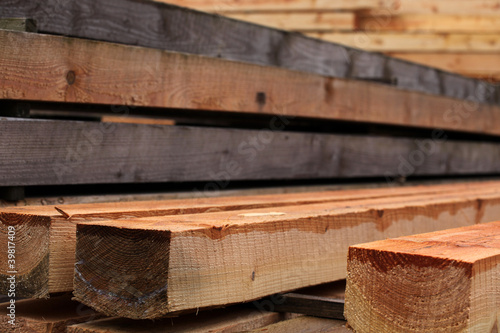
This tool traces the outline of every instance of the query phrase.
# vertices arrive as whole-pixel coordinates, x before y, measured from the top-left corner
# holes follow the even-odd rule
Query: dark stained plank
[[[274,311],[278,312],[302,314],[307,315],[334,319],[345,320],[343,313],[344,309],[345,288],[346,284],[346,280],[341,280],[333,282],[305,288],[299,289],[289,293],[279,294],[274,295],[259,301],[255,301],[250,304],[260,310]]]
[[[422,0],[418,1],[410,0],[337,0],[333,1],[329,0],[156,0],[180,5],[206,11],[221,13],[246,12],[263,12],[270,11],[274,12],[285,11],[297,12],[304,11],[332,11],[347,10],[352,11],[365,10],[372,15],[381,15],[386,18],[389,14],[409,14],[421,13],[434,14],[438,13],[447,14],[464,14],[462,13],[490,16],[497,15],[500,11],[497,0],[470,0],[466,1],[446,0]],[[388,25],[387,20],[382,21]]]
[[[279,312],[285,312],[296,313],[319,317],[344,320],[343,311],[344,313],[344,300],[326,297],[302,294],[293,292],[295,293],[288,293],[276,296],[273,296],[275,300],[274,305],[274,311]]]
[[[392,181],[394,177],[420,175],[449,175],[495,173],[500,170],[500,146],[496,144],[459,141],[423,141],[401,138],[320,134],[285,132],[129,124],[117,124],[90,122],[1,118],[0,123],[0,185],[7,186],[61,184],[154,182],[185,181],[208,181],[205,189],[222,189],[232,180],[296,179],[380,176]]]
[[[159,2],[142,0],[112,0],[104,1],[82,0],[3,0],[0,4],[0,17],[27,17],[36,19],[40,32],[66,35],[197,54],[265,65],[276,66],[328,76],[347,78],[366,78],[391,80],[396,79],[398,87],[407,89],[488,103],[499,103],[499,89],[484,82],[391,58],[375,53],[371,53],[306,37],[299,34],[281,31],[205,13],[190,10]]]

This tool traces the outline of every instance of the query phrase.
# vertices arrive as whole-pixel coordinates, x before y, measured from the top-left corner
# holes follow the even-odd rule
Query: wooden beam
[[[380,54],[364,52],[286,32],[235,21],[216,15],[210,15],[154,1],[118,0],[107,1],[77,0],[64,1],[54,0],[5,0],[0,3],[0,17],[30,17],[36,19],[41,32],[128,44],[202,55],[263,65],[280,67],[327,76],[375,78],[388,80],[397,79],[399,87],[432,94],[441,94],[455,98],[474,98],[479,101],[495,104],[499,101],[494,95],[499,93],[500,89],[492,85],[486,85],[480,81],[459,77],[424,67],[417,66],[386,57]],[[476,94],[477,90],[486,88],[493,90],[493,95]],[[152,76],[149,82],[158,82],[152,73],[159,73],[153,65],[154,70],[150,70],[146,76]],[[120,80],[120,85],[125,83],[120,76],[116,76],[116,80]],[[338,4],[338,1],[323,1],[328,4]],[[342,1],[350,6],[353,1]],[[293,2],[288,1],[286,6],[292,6]],[[64,83],[64,76],[58,83]],[[473,1],[480,5],[483,1]],[[311,1],[303,2],[310,6]],[[59,70],[68,69],[63,66]],[[189,4],[182,0],[183,5]],[[456,7],[455,1],[450,1]],[[369,0],[372,4],[376,0]]]
[[[265,310],[273,312],[293,313],[333,319],[344,320],[344,303],[346,280],[338,281],[300,289],[284,294],[276,294],[264,299],[252,302],[251,305],[260,310]]]
[[[357,14],[357,28],[362,30],[369,31],[429,32],[450,33],[470,33],[474,34],[485,33],[494,33],[500,31],[500,18],[499,14],[490,16],[480,15],[471,15],[465,12],[460,14],[406,14],[390,16],[385,15],[377,16],[363,13]]]
[[[297,31],[322,30],[330,31],[341,30],[353,30],[356,28],[355,23],[355,13],[345,12],[309,13],[311,12],[298,13],[294,12],[287,12],[283,13],[244,13],[226,14],[225,16],[235,19],[255,23],[280,29]]]
[[[298,294],[314,296],[331,298],[335,299],[344,300],[345,296],[346,280],[341,280],[333,282],[304,288],[293,291]]]
[[[496,332],[498,328],[500,293],[498,287],[498,279],[500,275],[500,221],[485,224],[453,229],[353,246],[349,249],[348,272],[345,313],[350,326],[357,332],[418,332],[427,331]]]
[[[0,122],[2,144],[0,164],[0,186],[74,184],[137,183],[161,182],[206,181],[203,190],[220,190],[237,180],[302,179],[368,177],[385,177],[390,182],[399,177],[408,177],[422,175],[443,175],[496,174],[500,169],[500,146],[494,143],[446,140],[445,131],[435,130],[429,139],[419,139],[304,133],[273,130],[239,130],[233,129],[151,125],[3,118]],[[493,131],[500,131],[500,127],[493,128],[494,120],[485,118],[487,114],[481,114],[476,118],[484,118],[484,122]],[[454,125],[460,114],[451,112],[449,121]],[[270,126],[284,126],[277,116]],[[474,124],[474,118],[470,117],[464,125]],[[495,116],[500,120],[500,112]]]
[[[137,124],[161,125],[175,125],[175,120],[156,118],[136,117],[132,116],[128,117],[114,116],[102,116],[101,119],[102,122],[120,123]]]
[[[307,0],[272,0],[268,1],[264,0],[167,0],[155,0],[161,2],[166,2],[181,6],[187,7],[210,12],[225,13],[238,12],[247,11],[245,12],[266,11],[303,10],[355,10],[373,8],[380,8],[380,1],[370,0],[355,0],[351,1],[345,0],[332,1],[324,0],[315,1]]]
[[[422,53],[400,52],[390,52],[389,54],[400,59],[419,63],[431,66],[445,70],[459,73],[476,77],[497,79],[499,77],[500,73],[498,69],[500,66],[500,56],[496,54],[464,53],[444,53],[440,52]]]
[[[248,301],[275,293],[345,278],[347,248],[351,245],[369,241],[490,221],[500,212],[500,198],[498,194],[482,195],[467,195],[463,193],[455,195],[439,196],[423,196],[418,199],[386,198],[349,203],[349,208],[333,203],[261,209],[219,213],[138,219],[121,221],[84,222],[77,225],[77,237],[74,294],[76,299],[106,314],[138,319],[155,318],[203,308]]]
[[[495,16],[500,14],[500,10],[497,0],[440,0],[436,1],[432,0],[423,0],[419,1],[407,0],[401,0],[394,2],[380,2],[380,7],[369,11],[370,15],[380,15],[415,14],[453,14],[462,15],[466,13],[469,15],[491,15]]]
[[[244,196],[253,195],[297,193],[308,193],[312,192],[346,190],[359,189],[378,189],[400,187],[425,186],[431,185],[465,183],[492,181],[498,181],[498,177],[469,176],[471,177],[447,178],[413,179],[395,179],[395,182],[385,180],[364,182],[349,182],[340,184],[335,183],[316,185],[309,185],[293,184],[285,186],[278,184],[272,186],[244,188],[227,188],[222,191],[216,191],[210,192],[210,197]],[[192,188],[181,188],[158,192],[145,190],[140,192],[132,193],[128,190],[118,194],[89,194],[83,195],[76,190],[60,195],[47,193],[47,195],[36,193],[19,201],[10,201],[0,200],[0,207],[5,208],[46,205],[70,205],[96,203],[131,202],[132,201],[156,201],[207,197],[207,193],[202,191],[193,193]]]
[[[149,216],[195,214],[217,211],[224,211],[270,207],[277,208],[284,206],[332,202],[338,203],[362,199],[391,197],[396,196],[400,198],[417,195],[448,193],[454,191],[478,191],[483,194],[489,191],[496,191],[499,182],[482,182],[478,183],[366,190],[347,190],[332,192],[263,195],[259,196],[207,198],[161,201],[125,202],[94,204],[22,207],[0,209],[0,243],[7,244],[9,227],[14,227],[19,238],[16,242],[18,257],[16,264],[16,277],[17,293],[19,297],[46,297],[51,293],[72,291],[74,268],[74,258],[76,239],[76,222],[95,220],[145,217]],[[0,294],[7,294],[9,289],[7,277],[11,275],[7,266],[3,265],[0,268]],[[8,258],[6,251],[0,257],[5,263]]]
[[[272,312],[261,312],[256,310],[232,307],[221,310],[205,311],[198,314],[187,315],[176,318],[170,318],[152,321],[150,320],[133,320],[121,318],[113,318],[98,320],[70,326],[67,329],[67,333],[133,333],[140,332],[157,333],[200,332],[223,333],[242,332],[269,325],[287,319],[289,315]]]
[[[306,295],[299,293],[292,292],[290,293],[286,293],[278,296],[280,301],[274,308],[274,311],[296,313],[320,317],[340,320],[344,320],[344,301],[345,300],[319,296]],[[269,301],[273,299],[264,299],[264,301]]]
[[[4,18],[0,20],[0,29],[4,30],[8,30],[30,32],[37,32],[36,23],[33,19],[19,18]],[[5,102],[0,104],[0,117],[29,117],[30,113],[30,107],[29,103]],[[0,185],[0,199],[12,202],[23,200],[25,197],[25,188],[21,186],[9,186],[5,187]]]
[[[500,116],[499,107],[406,91],[374,83],[330,78],[304,73],[220,60],[157,50],[60,37],[16,32],[0,31],[0,42],[9,52],[0,53],[0,98],[54,102],[86,103],[174,108],[278,115],[270,126],[283,127],[275,122],[287,117],[307,117],[402,125],[476,132],[483,134],[500,134]],[[448,120],[451,112],[477,112],[477,116],[458,122]],[[493,93],[484,86],[469,97],[475,101]],[[28,57],[24,51],[28,48],[36,50],[38,58]]]
[[[300,317],[294,318],[249,331],[248,333],[257,333],[261,332],[270,333],[286,333],[290,332],[303,333],[314,333],[318,332],[333,333],[348,333],[352,332],[345,327],[346,322],[341,320],[335,320],[331,319],[302,316]]]
[[[312,37],[319,38],[324,40],[370,51],[385,52],[412,52],[416,53],[429,52],[477,52],[494,53],[500,51],[500,37],[496,34],[464,34],[454,33],[450,34],[434,33],[410,33],[388,32],[372,32],[360,31],[358,32],[311,32],[306,34]]]
[[[202,10],[221,13],[243,11],[272,11],[295,10],[315,10],[319,11],[332,10],[355,10],[372,9],[374,13],[381,13],[386,16],[389,13],[408,13],[412,14],[417,13],[434,14],[438,13],[445,14],[463,14],[498,15],[500,11],[497,0],[440,0],[436,1],[430,0],[412,1],[414,0],[354,0],[352,1],[344,0],[333,1],[325,0],[220,0],[168,0],[170,3]],[[157,0],[166,2],[167,0]]]
[[[62,333],[66,332],[66,328],[71,325],[99,319],[104,316],[87,307],[80,303],[71,300],[71,294],[56,296],[49,299],[33,300],[29,299],[23,300],[16,300],[13,308],[10,302],[0,304],[0,324],[3,328],[3,332],[19,332],[42,333]],[[12,314],[9,308],[10,306],[13,310]]]

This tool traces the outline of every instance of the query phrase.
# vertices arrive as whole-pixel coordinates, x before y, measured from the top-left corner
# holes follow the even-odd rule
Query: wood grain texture
[[[67,333],[174,333],[202,333],[206,332],[217,333],[233,333],[246,331],[265,326],[278,322],[287,318],[287,315],[274,312],[261,312],[255,310],[231,307],[221,310],[204,311],[197,314],[186,315],[176,318],[171,318],[153,321],[147,320],[133,320],[121,318],[112,318],[99,320],[75,325],[68,327]]]
[[[497,15],[488,16],[482,15],[472,15],[466,12],[458,14],[406,14],[390,16],[385,15],[381,16],[368,15],[361,13],[357,15],[357,28],[366,31],[418,32],[467,33],[475,34],[482,33],[495,33],[500,31],[500,17]]]
[[[378,2],[382,6],[378,8],[370,10],[370,14],[375,15],[381,14],[384,15],[391,13],[395,15],[400,14],[460,14],[467,13],[471,15],[482,15],[486,16],[490,15],[497,16],[500,12],[500,8],[497,0],[436,0],[438,1],[430,0],[415,1],[411,0],[399,0],[395,2]]]
[[[498,324],[500,297],[498,286],[500,275],[500,221],[485,224],[381,241],[353,246],[349,250],[347,287],[346,294],[346,316],[351,327],[358,333],[375,331],[392,332],[497,332]]]
[[[389,180],[402,176],[439,175],[493,174],[500,170],[500,147],[494,143],[459,141],[446,141],[442,132],[433,139],[414,139],[368,136],[317,134],[264,130],[248,130],[110,123],[2,118],[0,122],[0,186],[71,184],[126,183],[207,181],[202,190],[219,190],[225,188],[228,182],[237,180],[347,178],[358,177],[385,177]],[[495,123],[491,119],[486,119],[490,128]],[[499,131],[499,127],[491,130]]]
[[[429,52],[441,52],[445,53],[460,52],[493,53],[500,51],[500,37],[496,34],[444,33],[410,33],[386,31],[382,32],[361,31],[357,32],[311,32],[306,34],[309,36],[370,51],[385,52],[412,52],[416,53]],[[433,63],[424,63],[430,67]]]
[[[205,197],[194,199],[155,201],[102,203],[71,205],[43,206],[7,208],[0,210],[0,243],[8,244],[8,226],[14,226],[17,234],[16,244],[18,261],[16,278],[17,284],[17,293],[19,297],[47,297],[49,293],[71,291],[74,272],[74,258],[76,239],[76,222],[107,219],[141,218],[149,216],[195,214],[211,212],[286,206],[332,202],[346,202],[362,199],[392,197],[409,197],[426,194],[437,195],[457,191],[464,191],[468,193],[485,193],[496,190],[499,185],[497,181],[435,186],[418,186],[406,188],[347,190],[330,192],[326,191],[320,192],[288,194],[256,195],[236,197],[225,197],[215,198]],[[3,264],[0,268],[0,294],[7,294],[8,290],[7,278],[9,269]],[[6,262],[6,253],[0,259]]]
[[[308,12],[300,13],[295,12],[273,13],[242,13],[226,14],[225,16],[235,19],[286,30],[301,31],[306,31],[310,30],[319,31],[353,30],[356,28],[355,23],[355,14],[347,12],[337,12],[315,13]]]
[[[102,122],[121,123],[138,124],[161,125],[175,125],[175,120],[156,118],[136,117],[106,116],[102,116],[101,119]]]
[[[155,318],[187,311],[253,300],[270,294],[346,278],[346,258],[348,246],[368,241],[490,221],[500,212],[499,194],[473,195],[461,194],[445,196],[423,196],[418,199],[386,198],[366,200],[356,203],[350,203],[348,207],[333,203],[227,212],[127,220],[80,223],[77,228],[77,238],[74,292],[76,299],[106,314],[138,319]]]
[[[11,319],[6,315],[10,314],[7,308],[11,303],[6,303],[0,304],[0,319],[1,331],[7,333],[65,333],[68,326],[88,321],[96,320],[102,318],[102,315],[76,301],[71,301],[71,294],[57,296],[41,300],[17,300],[15,304],[15,324],[11,325],[8,321]]]
[[[45,297],[49,294],[49,255],[48,251],[51,237],[50,232],[50,227],[51,219],[46,216],[30,216],[16,215],[12,216],[2,214],[1,221],[0,236],[2,243],[7,245],[9,241],[9,227],[15,227],[14,243],[15,245],[15,258],[14,271],[8,266],[8,252],[4,251],[0,256],[1,267],[0,294],[8,295],[10,289],[10,281],[6,279],[15,275],[15,292],[17,297],[23,297],[27,296],[36,298]],[[8,273],[13,271],[18,273]]]
[[[272,0],[268,1],[264,0],[168,0],[155,0],[159,2],[166,2],[181,6],[187,7],[210,12],[224,13],[239,12],[243,11],[248,12],[270,11],[299,10],[355,10],[371,8],[378,8],[382,7],[382,2],[373,0],[352,0],[354,1],[342,0],[333,1],[325,0]],[[392,1],[385,1],[389,5]]]
[[[273,186],[245,188],[227,188],[222,191],[215,191],[210,193],[210,197],[220,197],[273,194],[300,193],[360,189],[376,189],[447,184],[452,184],[468,182],[476,182],[495,181],[499,179],[498,177],[470,176],[471,177],[449,178],[421,179],[414,180],[410,178],[403,182],[372,181],[362,182],[349,182],[340,184],[304,185],[293,184],[285,186],[277,184]],[[67,205],[97,203],[130,202],[135,201],[156,201],[207,197],[207,193],[201,192],[193,192],[191,188],[187,189],[178,188],[180,189],[169,191],[145,191],[138,193],[123,192],[119,194],[89,194],[83,195],[76,192],[58,195],[54,194],[36,194],[18,201],[12,201],[0,200],[0,207],[5,208],[46,205]]]
[[[0,31],[0,42],[6,46],[0,54],[0,98],[42,101],[161,107],[277,115],[270,124],[271,129],[283,128],[283,116],[358,121],[398,125],[449,129],[487,134],[499,134],[500,113],[498,106],[475,103],[482,96],[490,95],[485,86],[470,97],[471,102],[401,90],[381,84],[332,78],[292,71],[156,50],[62,37],[16,32]],[[459,122],[450,121],[448,114],[468,108],[469,104],[481,115]],[[35,60],[23,51],[29,48],[39,56]]]
[[[449,14],[460,14],[464,13],[487,15],[497,15],[500,11],[497,0],[436,0],[438,1],[426,0],[417,1],[409,0],[356,0],[350,1],[342,0],[338,1],[322,0],[213,0],[168,0],[169,3],[173,3],[179,5],[214,12],[222,13],[240,11],[269,11],[298,10],[316,10],[320,11],[329,10],[356,10],[371,9],[374,13],[381,12],[385,15],[392,12],[401,13],[421,13],[434,14],[438,13]],[[155,0],[166,2],[167,0]]]
[[[79,37],[197,54],[270,66],[275,66],[333,77],[396,78],[400,88],[447,96],[455,98],[468,98],[483,102],[497,104],[499,100],[499,89],[480,81],[469,79],[422,66],[410,64],[378,54],[361,51],[323,41],[311,39],[298,34],[275,30],[204,13],[192,11],[159,2],[138,0],[114,0],[110,1],[74,0],[69,1],[51,0],[5,0],[0,3],[0,17],[28,17],[36,19],[41,32]],[[489,89],[491,94],[476,93],[481,89]],[[342,1],[350,6],[353,1]],[[311,5],[311,1],[307,1],[307,6]],[[290,7],[293,2],[286,2]],[[332,4],[337,2],[325,1]],[[184,6],[189,4],[183,1]]]
[[[400,59],[428,64],[441,69],[460,73],[465,75],[487,79],[498,79],[500,76],[500,56],[494,53],[490,54],[484,54],[472,52],[461,53],[451,52],[453,53],[435,52],[426,53],[404,52],[390,52],[389,54]]]
[[[280,322],[250,331],[248,332],[255,333],[261,332],[270,333],[287,333],[291,332],[298,333],[346,333],[353,332],[345,328],[346,321],[336,320],[303,316]]]

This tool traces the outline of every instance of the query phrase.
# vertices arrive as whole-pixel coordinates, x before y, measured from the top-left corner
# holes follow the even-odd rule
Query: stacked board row
[[[500,62],[498,55],[500,44],[498,33],[500,31],[498,3],[492,0],[469,0],[451,1],[447,0],[427,1],[378,1],[374,0],[362,1],[306,1],[302,0],[290,1],[275,0],[271,1],[254,1],[228,0],[224,1],[202,0],[179,1],[173,0],[172,3],[205,11],[218,13],[233,18],[282,29],[304,33],[309,36],[366,50],[381,52],[402,59],[427,65],[473,77],[496,81],[500,80],[500,74],[496,69]]]
[[[94,332],[127,325],[127,319],[142,320],[176,316],[190,324],[189,314],[207,310],[257,300],[274,294],[347,278],[347,247],[359,243],[497,220],[500,201],[499,182],[458,183],[446,185],[256,196],[210,197],[237,181],[325,181],[374,177],[394,185],[413,177],[444,177],[497,175],[500,168],[498,146],[500,89],[489,83],[320,40],[153,1],[134,0],[92,1],[44,1],[6,0],[0,7],[0,193],[36,186],[158,183],[164,190],[173,184],[196,182],[192,191],[200,198],[172,201],[143,201],[2,208],[0,212],[0,244],[7,244],[7,251],[0,254],[0,294],[31,298],[53,297],[59,293],[70,293],[83,307],[74,319],[63,320],[56,314],[40,324],[43,329],[57,322],[65,328],[79,321],[92,321],[76,328],[74,332]],[[275,313],[256,315],[242,311],[243,322],[256,329],[283,319]],[[42,317],[45,306],[27,299],[26,306]],[[58,306],[71,308],[65,295]]]
[[[0,85],[4,115],[10,116],[31,111],[34,118],[0,118],[2,141],[0,186],[25,186],[34,185],[206,181],[219,187],[231,180],[384,177],[391,181],[400,177],[439,175],[494,174],[499,170],[498,148],[493,137],[499,134],[500,106],[404,90],[378,83],[327,77],[320,75],[146,48],[34,33],[2,30],[0,40],[8,51],[0,54]],[[37,114],[76,110],[81,114],[146,115],[188,117],[195,111],[204,118],[223,117],[264,117],[255,129],[216,128],[117,123],[36,118]],[[292,131],[294,123],[305,119],[379,125],[420,127],[428,131],[421,137],[329,134],[344,125],[332,122],[324,133]],[[480,141],[448,140],[456,131],[491,136]],[[37,57],[25,54],[27,47],[35,51]]]
[[[498,181],[400,188],[359,190],[224,198],[174,200],[170,201],[6,208],[0,211],[2,242],[8,243],[14,233],[16,252],[16,286],[18,295],[24,297],[45,297],[54,292],[72,292],[76,299],[106,315],[140,319],[157,318],[253,300],[276,293],[343,279],[346,275],[347,247],[359,243],[492,221],[498,216],[500,198]],[[9,292],[9,267],[2,266],[1,293]],[[8,262],[5,252],[0,260]]]

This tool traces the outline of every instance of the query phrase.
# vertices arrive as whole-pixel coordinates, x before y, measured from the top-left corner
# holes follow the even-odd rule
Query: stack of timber
[[[32,207],[2,209],[2,242],[8,242],[8,229],[15,227],[17,238],[17,292],[24,297],[47,297],[50,293],[72,291],[77,300],[97,310],[99,314],[137,319],[150,319],[196,312],[200,309],[218,307],[255,300],[276,293],[346,278],[346,248],[357,243],[490,221],[500,214],[500,182],[480,182],[472,183],[399,188],[258,196],[149,202]],[[115,319],[94,322],[80,326],[99,327],[103,330],[109,325],[121,325]],[[291,302],[288,307],[274,307],[273,311],[302,312],[300,306]],[[2,281],[8,281],[9,271],[2,270]],[[3,283],[1,293],[8,293],[9,284]],[[284,317],[266,313],[277,320]],[[329,300],[313,299],[317,303]]]
[[[46,0],[5,0],[0,3],[0,18],[22,17],[34,19],[40,32],[45,33],[71,36],[201,55],[269,66],[274,66],[332,77],[360,79],[390,83],[400,88],[457,98],[489,103],[498,103],[499,88],[489,84],[383,55],[310,38],[299,34],[236,21],[221,16],[192,11],[160,1],[118,0],[99,2],[90,0],[74,1]],[[492,0],[462,0],[459,1],[484,12],[494,8]],[[346,7],[358,3],[365,8],[379,0],[342,1]],[[244,3],[271,4],[275,1],[227,1],[235,7]],[[294,0],[286,3],[288,9],[295,2],[301,8],[308,8],[312,1]],[[406,0],[404,5],[410,8],[431,7],[429,1],[423,6],[411,0]],[[446,3],[449,8],[458,8],[452,0],[439,0],[438,3]],[[201,0],[199,9],[213,9],[214,1],[205,6]],[[339,3],[339,1],[314,1],[314,3],[329,5]],[[159,82],[153,78],[159,71],[150,71],[150,83]],[[186,6],[195,2],[179,1],[179,5]],[[115,80],[125,81],[118,75]],[[137,96],[136,103],[143,101]],[[203,99],[198,98],[195,102],[200,103]],[[256,97],[250,96],[253,103]],[[211,103],[219,104],[217,99]],[[91,96],[83,94],[82,98]],[[82,71],[87,67],[79,67]]]
[[[497,69],[500,63],[498,52],[500,48],[500,13],[497,0],[461,0],[457,1],[443,0],[429,1],[395,0],[381,1],[377,0],[345,1],[273,0],[267,1],[243,0],[171,0],[175,4],[221,14],[233,18],[260,24],[303,33],[310,36],[366,50],[382,52],[394,57],[435,67],[473,77],[496,81],[500,80],[500,73]]]
[[[500,88],[486,82],[301,35],[184,8],[159,1],[131,0],[92,1],[88,0],[5,0],[0,6],[0,198],[0,266],[1,320],[8,332],[244,332],[322,331],[345,332],[343,291],[334,283],[346,279],[348,247],[356,244],[494,221],[500,216],[500,145]],[[367,0],[344,2],[345,10],[374,10]],[[111,194],[111,188],[121,188],[122,194],[80,197],[84,188]],[[431,180],[438,184],[402,186],[408,179]],[[157,194],[133,194],[139,186],[160,188]],[[72,188],[72,196],[50,197],[51,191]],[[351,16],[337,12],[335,20],[347,25]],[[248,189],[228,191],[238,182],[246,182]],[[29,198],[31,191],[42,191],[41,199]],[[299,10],[307,1],[289,2]],[[276,189],[260,189],[260,185],[278,184]],[[184,185],[186,192],[167,191]],[[271,2],[259,2],[273,11]],[[283,187],[288,182],[302,187]]]
[[[186,181],[221,181],[228,177],[233,180],[320,178],[426,175],[494,174],[500,167],[498,147],[494,142],[464,142],[447,140],[446,130],[495,135],[500,133],[500,106],[454,99],[398,89],[375,83],[326,77],[310,74],[150,49],[64,37],[0,30],[0,41],[7,51],[0,54],[0,87],[3,98],[20,102],[33,101],[31,107],[53,110],[62,106],[48,103],[94,104],[102,112],[131,113],[130,109],[138,107],[173,108],[203,112],[216,111],[223,113],[241,112],[250,115],[267,115],[265,129],[253,130],[150,125],[49,119],[0,118],[0,128],[3,135],[0,166],[1,186]],[[432,129],[428,138],[420,139],[368,135],[358,136],[342,134],[287,132],[286,127],[297,117],[366,122],[390,125],[410,125]],[[38,57],[34,60],[23,51],[28,48],[36,51]],[[15,107],[6,102],[4,109]]]

